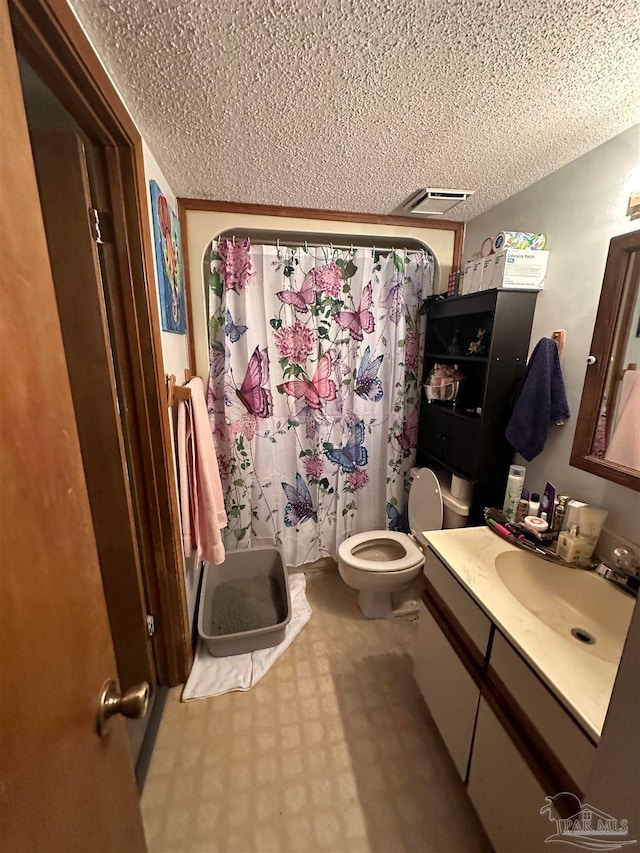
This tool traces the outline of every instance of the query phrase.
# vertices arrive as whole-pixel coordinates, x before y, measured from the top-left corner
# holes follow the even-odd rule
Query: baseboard
[[[139,794],[142,795],[144,785],[149,768],[157,735],[168,695],[169,688],[165,686],[157,686],[156,692],[152,706],[144,738],[139,752],[135,768],[135,773]]]

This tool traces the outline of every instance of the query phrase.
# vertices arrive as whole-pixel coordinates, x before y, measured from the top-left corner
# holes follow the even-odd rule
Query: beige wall
[[[149,181],[155,180],[177,216],[177,200],[172,190],[149,148],[143,140],[143,148],[145,175],[146,179],[148,212],[154,261],[153,275],[156,286],[156,292],[160,321],[162,316],[161,312],[156,262],[157,264],[149,186]],[[165,373],[176,375],[179,383],[184,382],[184,371],[188,364],[187,336],[161,330],[162,353]]]
[[[154,257],[153,277],[155,284],[156,297],[158,301],[158,314],[161,322],[161,315],[155,251],[149,182],[155,180],[172,208],[177,213],[177,202],[175,196],[149,148],[143,140],[143,148],[149,221]],[[161,339],[164,373],[175,375],[179,384],[184,383],[184,372],[188,365],[187,336],[164,331],[161,331]],[[183,566],[190,627],[194,620],[199,574],[196,558],[184,558]],[[169,420],[172,438],[174,434],[174,411],[169,411]],[[172,454],[171,462],[177,482],[177,476],[175,468],[175,454]]]
[[[550,175],[469,222],[466,231],[463,255],[466,260],[479,250],[484,238],[504,230],[540,231],[547,234],[550,253],[545,289],[538,296],[531,338],[531,351],[541,337],[548,336],[556,329],[564,328],[567,334],[562,365],[571,417],[563,427],[551,426],[544,452],[530,463],[518,458],[527,468],[527,489],[542,493],[548,479],[562,492],[609,510],[608,527],[619,535],[639,541],[640,496],[636,492],[570,466],[569,461],[609,243],[612,237],[640,227],[626,217],[628,195],[623,188],[624,178],[631,168],[640,162],[640,126],[636,126]]]
[[[187,211],[187,244],[193,317],[193,331],[196,355],[196,373],[206,380],[209,371],[208,340],[208,323],[202,267],[205,251],[214,237],[228,229],[267,229],[275,231],[291,231],[329,234],[366,235],[398,238],[398,248],[402,248],[402,241],[412,237],[420,240],[428,246],[436,258],[440,271],[438,289],[445,289],[453,258],[454,232],[424,228],[326,220],[308,219],[209,211]]]

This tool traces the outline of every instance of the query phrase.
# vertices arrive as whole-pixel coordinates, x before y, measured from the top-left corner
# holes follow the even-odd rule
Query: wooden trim
[[[152,272],[153,264],[142,141],[132,120],[69,6],[64,0],[8,0],[17,47],[92,141],[104,147],[109,167],[109,185],[123,291],[127,312],[129,341],[135,399],[132,413],[140,442],[143,476],[136,481],[144,490],[138,494],[151,558],[146,563],[148,587],[157,627],[154,643],[159,681],[173,685],[186,680],[191,662],[191,640],[188,623],[175,476],[171,461],[173,453],[167,408],[157,302]]]
[[[611,436],[611,423],[615,416],[615,412],[618,401],[616,397],[624,372],[624,361],[633,321],[640,277],[640,255],[634,257],[629,253],[623,281],[623,289],[617,321],[613,335],[614,341],[613,354],[610,362],[609,381],[607,391],[608,408],[607,413],[606,434],[607,446]],[[635,287],[633,278],[635,273]]]
[[[136,325],[138,340],[136,382],[136,397],[141,440],[144,450],[144,470],[148,472],[146,484],[142,485],[148,496],[150,537],[153,556],[153,584],[155,589],[156,645],[160,683],[174,685],[186,681],[192,660],[184,577],[182,541],[178,512],[178,497],[173,463],[174,453],[166,404],[166,386],[162,355],[159,312],[152,274],[154,260],[149,226],[142,142],[139,136],[122,165],[120,195],[123,201],[122,219],[138,232],[137,252],[129,252],[128,260],[132,274],[127,292],[127,313]],[[124,186],[135,188],[137,193],[124,191]],[[143,286],[135,287],[136,280]]]
[[[339,221],[360,222],[371,224],[382,224],[434,230],[447,230],[463,232],[465,223],[451,220],[426,218],[415,219],[416,217],[379,214],[373,214],[335,210],[242,203],[203,199],[179,198],[178,202],[184,210],[237,213],[241,214]]]
[[[422,600],[470,676],[478,687],[482,696],[498,719],[509,737],[545,791],[562,791],[573,792],[580,798],[583,794],[535,728],[502,681],[486,663],[484,657],[475,646],[467,633],[431,583],[425,578],[425,589],[422,595]]]
[[[640,491],[640,474],[634,472],[634,470],[610,461],[591,455],[580,456],[571,454],[570,465],[590,473],[594,475],[629,488],[635,491]]]
[[[461,264],[465,224],[459,221],[391,215],[359,213],[334,210],[242,203],[181,197],[177,199],[181,236],[185,283],[187,330],[193,330],[193,313],[191,293],[191,275],[188,251],[188,211],[223,212],[242,214],[335,221],[360,222],[370,224],[380,224],[430,230],[454,231],[454,242],[452,260],[452,269],[459,269]],[[188,336],[189,361],[191,369],[196,369],[196,353],[194,336],[192,332]]]
[[[156,669],[145,621],[147,611],[143,590],[143,562],[134,514],[131,479],[119,410],[118,387],[113,360],[113,351],[117,352],[122,368],[119,372],[123,387],[127,380],[126,348],[110,333],[100,256],[104,265],[107,281],[120,279],[113,269],[115,246],[107,243],[98,249],[89,228],[88,211],[95,206],[101,209],[100,192],[90,188],[85,148],[74,130],[36,130],[31,131],[31,142],[60,319],[95,533],[121,688],[125,689],[145,680],[155,687]],[[116,287],[110,287],[112,313],[118,312]],[[95,162],[95,182],[101,185],[102,163]],[[129,397],[124,386],[121,390],[125,400]]]
[[[195,340],[193,332],[193,306],[191,286],[191,278],[188,247],[188,224],[187,209],[184,205],[182,199],[178,199],[178,216],[180,228],[184,278],[187,325],[187,337],[189,370],[196,371],[196,357]]]
[[[611,461],[592,456],[591,449],[600,412],[601,401],[607,378],[614,343],[616,323],[623,300],[624,282],[630,254],[640,251],[640,232],[634,231],[611,239],[604,275],[602,288],[590,351],[596,358],[596,363],[588,367],[578,416],[570,460],[571,465],[640,492],[640,473]]]
[[[128,141],[139,135],[136,127],[66,0],[8,0],[15,42],[18,50],[24,53],[32,67],[41,75],[79,124],[91,117],[92,137],[96,134],[96,121],[101,125],[102,142],[109,140],[108,128],[116,126]]]
[[[465,223],[458,223],[461,227],[455,230],[454,241],[452,265],[452,270],[455,271],[461,270],[464,239],[465,231]]]

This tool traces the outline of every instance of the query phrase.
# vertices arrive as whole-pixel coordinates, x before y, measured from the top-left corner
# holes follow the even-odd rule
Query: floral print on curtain
[[[212,244],[204,263],[210,291],[210,369],[208,405],[219,461],[229,525],[226,535],[226,547],[247,547],[252,539],[276,541],[283,548],[287,564],[292,567],[337,554],[339,544],[353,533],[382,528],[401,529],[406,502],[410,467],[414,461],[417,436],[424,323],[418,308],[432,290],[433,262],[428,254],[395,251],[385,255],[365,249],[344,252],[317,247],[280,248],[221,240]]]

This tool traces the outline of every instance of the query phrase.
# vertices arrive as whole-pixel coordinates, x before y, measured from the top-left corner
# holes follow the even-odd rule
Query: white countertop
[[[433,550],[448,567],[488,616],[595,741],[599,740],[607,711],[619,661],[611,662],[599,658],[571,637],[562,636],[531,613],[509,590],[501,580],[495,566],[495,558],[503,552],[512,551],[519,553],[520,549],[505,541],[485,527],[467,528],[423,532]],[[620,598],[620,619],[630,621],[635,602],[629,595],[612,587]],[[623,640],[620,644],[621,657]]]

